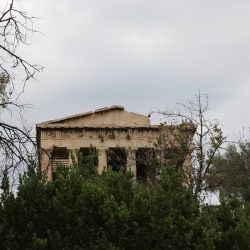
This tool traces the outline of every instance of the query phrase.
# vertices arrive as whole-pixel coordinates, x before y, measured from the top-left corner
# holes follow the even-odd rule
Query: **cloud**
[[[76,1],[56,0],[52,2],[47,0],[36,1],[26,0],[17,3],[31,15],[44,17],[34,23],[36,28],[46,35],[34,34],[32,47],[20,48],[20,53],[32,62],[38,62],[45,66],[44,73],[37,75],[39,83],[30,81],[19,101],[35,104],[35,110],[27,112],[27,119],[37,122],[53,119],[117,104],[123,105],[128,110],[144,114],[155,108],[163,109],[167,106],[174,107],[176,100],[182,98],[193,99],[196,92],[200,91],[209,95],[211,109],[208,115],[212,118],[218,118],[224,125],[227,131],[239,131],[241,124],[248,124],[246,107],[250,105],[248,95],[249,91],[250,43],[249,13],[250,7],[250,1],[235,1],[231,0],[213,1],[174,1],[158,0],[154,1],[136,0],[120,1],[110,0]]]

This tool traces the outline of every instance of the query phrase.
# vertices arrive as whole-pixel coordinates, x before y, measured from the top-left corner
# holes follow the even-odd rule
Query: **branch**
[[[3,56],[1,57],[3,61],[0,65],[0,69],[5,72],[8,77],[9,78],[13,88],[15,87],[14,82],[16,75],[13,71],[18,67],[25,73],[25,77],[23,80],[23,93],[25,84],[30,78],[35,79],[35,74],[42,71],[43,67],[38,64],[33,64],[24,59],[22,56],[18,55],[16,51],[20,44],[30,45],[29,40],[30,40],[29,36],[33,33],[38,31],[33,29],[34,19],[38,19],[35,17],[29,17],[26,12],[21,11],[16,9],[14,5],[15,0],[11,0],[9,5],[6,5],[5,9],[0,13],[0,36],[3,38],[0,41],[0,48],[3,52]],[[5,58],[10,58],[12,61],[6,61]],[[6,64],[10,64],[9,66],[5,66]],[[28,26],[31,25],[31,28]]]

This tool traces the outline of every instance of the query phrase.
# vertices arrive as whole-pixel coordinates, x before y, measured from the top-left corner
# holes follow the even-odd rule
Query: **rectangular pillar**
[[[98,149],[98,158],[99,162],[98,173],[101,174],[105,167],[106,169],[107,167],[107,154],[106,149]]]
[[[53,150],[51,149],[40,149],[40,162],[41,166],[40,167],[42,171],[47,173],[48,179],[49,180],[53,179],[52,178],[52,170],[53,172],[52,165],[52,159],[51,155]]]
[[[136,181],[136,150],[138,149],[130,149],[126,150],[127,152],[127,171],[132,170],[130,171],[134,173],[134,177],[133,180]]]

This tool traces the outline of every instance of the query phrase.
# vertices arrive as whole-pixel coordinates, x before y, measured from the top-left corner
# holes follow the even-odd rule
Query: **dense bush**
[[[182,184],[183,173],[168,166],[164,168],[161,177],[156,184],[149,183],[141,184],[134,183],[132,172],[114,172],[110,170],[104,171],[101,175],[97,174],[89,166],[89,171],[84,171],[79,167],[73,166],[69,168],[61,165],[57,166],[57,179],[53,182],[47,181],[45,176],[32,164],[24,175],[20,176],[18,191],[15,196],[10,190],[7,174],[3,177],[0,212],[0,241],[1,249],[131,249],[250,249],[250,222],[236,198],[229,200],[221,199],[222,205],[211,209],[202,209],[199,203],[193,199],[191,191]]]

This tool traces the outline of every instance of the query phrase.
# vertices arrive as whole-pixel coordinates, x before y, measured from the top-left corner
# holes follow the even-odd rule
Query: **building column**
[[[98,173],[101,174],[105,167],[107,170],[107,151],[105,147],[105,149],[101,148],[103,149],[98,149],[98,158],[99,162]]]
[[[52,159],[51,155],[53,151],[52,149],[40,149],[40,162],[41,166],[40,167],[42,171],[47,173],[48,179],[49,180],[53,179],[52,178]]]
[[[134,175],[133,180],[136,181],[136,153],[137,149],[133,148],[134,149],[128,149],[126,150],[127,156],[127,170],[129,170],[134,173]]]

